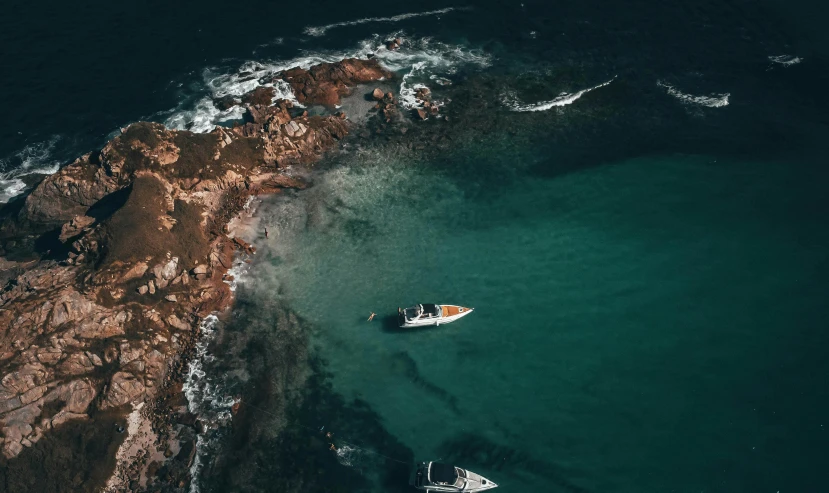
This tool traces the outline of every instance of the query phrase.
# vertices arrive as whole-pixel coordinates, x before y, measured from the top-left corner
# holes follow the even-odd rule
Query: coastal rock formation
[[[276,77],[287,82],[292,88],[299,102],[305,104],[317,104],[332,107],[340,103],[340,97],[349,94],[351,87],[361,84],[392,77],[392,73],[382,67],[376,59],[363,60],[351,58],[335,63],[324,63],[314,66],[307,70],[300,68],[294,68],[281,73]]]
[[[228,308],[233,296],[224,280],[236,250],[252,255],[254,247],[228,237],[226,224],[241,211],[250,196],[305,185],[288,167],[314,162],[348,133],[350,123],[338,116],[308,116],[283,99],[272,104],[274,88],[260,88],[240,98],[249,112],[249,122],[203,134],[168,129],[159,124],[142,122],[128,126],[98,152],[85,155],[40,182],[28,196],[4,207],[0,213],[0,267],[5,285],[0,292],[0,452],[7,461],[48,436],[50,431],[69,421],[87,421],[94,427],[96,413],[112,410],[124,416],[134,409],[151,421],[158,437],[172,434],[164,428],[171,413],[169,401],[181,393],[180,377],[199,334],[199,323],[206,315]],[[333,105],[354,85],[392,76],[375,61],[351,60],[286,71],[279,76],[289,82],[300,102]]]

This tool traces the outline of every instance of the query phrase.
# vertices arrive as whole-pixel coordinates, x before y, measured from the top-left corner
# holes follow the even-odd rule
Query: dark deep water
[[[244,395],[241,415],[211,434],[200,468],[202,491],[406,491],[407,462],[443,457],[494,479],[504,491],[824,492],[829,401],[825,301],[829,286],[829,235],[826,230],[828,72],[824,9],[817,2],[639,2],[420,3],[409,6],[331,2],[286,6],[276,3],[6,4],[0,25],[0,103],[6,110],[6,131],[0,134],[2,185],[13,186],[21,168],[47,168],[101,145],[120,125],[143,118],[193,127],[210,79],[224,84],[247,61],[279,65],[287,60],[359,52],[362,41],[400,31],[417,42],[398,63],[402,73],[425,61],[423,81],[440,95],[429,74],[450,79],[447,131],[454,149],[439,155],[393,152],[380,140],[340,159],[340,166],[289,203],[274,199],[259,206],[257,219],[279,234],[255,239],[260,252],[238,289],[239,305],[217,333],[206,370],[226,395]],[[405,335],[364,324],[365,311],[450,298],[479,308],[470,318],[441,331]],[[308,27],[450,7],[471,7],[435,16],[332,27],[318,37],[305,32]],[[317,428],[335,429],[344,454],[334,456]],[[575,99],[555,99],[609,82]]]

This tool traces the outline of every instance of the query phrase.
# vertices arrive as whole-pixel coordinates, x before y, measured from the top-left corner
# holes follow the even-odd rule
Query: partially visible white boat
[[[423,462],[418,466],[413,483],[414,487],[427,492],[458,493],[478,492],[496,488],[497,484],[473,472],[447,464],[435,462]]]
[[[419,304],[405,309],[398,308],[398,314],[399,326],[403,328],[429,326],[450,323],[463,317],[471,313],[475,309],[454,305]]]

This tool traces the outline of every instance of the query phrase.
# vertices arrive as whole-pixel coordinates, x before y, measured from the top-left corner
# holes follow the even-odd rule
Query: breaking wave
[[[59,161],[53,157],[54,148],[60,138],[55,136],[47,141],[29,145],[7,158],[0,161],[0,203],[4,203],[25,190],[26,186],[21,177],[31,174],[53,174],[59,169]]]
[[[280,72],[296,67],[307,68],[320,63],[333,63],[346,58],[365,58],[371,54],[392,72],[404,73],[400,91],[402,105],[407,108],[414,108],[419,104],[414,98],[414,91],[425,82],[434,79],[444,84],[448,82],[448,77],[457,72],[460,67],[466,65],[485,67],[490,64],[491,57],[482,51],[445,43],[429,38],[404,39],[402,46],[396,50],[388,50],[385,46],[385,39],[403,35],[397,32],[389,37],[376,35],[359,43],[357,47],[349,50],[325,52],[306,52],[293,59],[281,61],[247,61],[234,72],[223,73],[214,68],[203,70],[204,85],[208,93],[191,107],[181,107],[174,110],[164,123],[169,128],[203,133],[211,131],[218,123],[241,118],[245,110],[238,105],[222,112],[214,104],[214,99],[228,96],[238,97],[259,87],[274,87],[276,91],[275,99],[291,100],[296,105],[300,106],[288,84],[283,81],[273,81],[273,77]]]
[[[713,108],[728,106],[729,102],[730,93],[717,94],[713,94],[706,96],[696,96],[682,92],[669,84],[661,81],[657,81],[657,86],[664,88],[668,94],[678,99],[683,103]]]
[[[569,93],[563,92],[558,96],[552,100],[542,102],[533,104],[522,104],[514,93],[507,93],[501,101],[513,111],[524,112],[530,112],[545,111],[557,107],[569,105],[573,103],[587,93],[594,90],[608,85],[615,80],[616,76],[605,82],[589,88],[573,93]]]
[[[769,56],[768,59],[772,62],[784,66],[790,66],[795,65],[800,63],[804,60],[799,57],[791,55],[779,55],[777,56]]]
[[[208,353],[208,346],[215,337],[215,331],[219,322],[218,318],[214,315],[210,315],[203,320],[201,327],[201,337],[196,346],[196,354],[189,364],[183,390],[188,402],[188,410],[192,413],[198,415],[200,420],[204,425],[205,430],[197,435],[195,456],[190,469],[191,480],[190,493],[199,493],[198,479],[203,463],[203,457],[207,455],[207,450],[211,444],[206,434],[212,429],[216,429],[228,423],[232,417],[231,407],[237,402],[235,398],[224,393],[220,384],[209,377],[204,369],[204,365],[215,360],[215,356]]]
[[[369,23],[380,22],[397,22],[411,18],[438,15],[454,11],[459,9],[451,7],[437,10],[422,12],[400,14],[395,16],[356,19],[358,20],[340,22],[322,26],[309,27],[305,28],[304,32],[309,35],[314,36],[323,36],[328,30],[339,27],[351,26]]]

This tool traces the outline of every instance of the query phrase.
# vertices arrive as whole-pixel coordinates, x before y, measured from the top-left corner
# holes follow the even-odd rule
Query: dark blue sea
[[[407,482],[417,460],[443,460],[482,474],[507,492],[829,492],[825,471],[829,447],[829,303],[829,197],[828,42],[825,7],[820,2],[763,0],[672,2],[535,2],[525,2],[310,3],[10,3],[0,19],[0,103],[7,121],[0,137],[0,195],[5,199],[25,191],[27,173],[46,173],[101,146],[125,124],[146,119],[202,133],[241,116],[213,107],[213,98],[252,91],[269,75],[285,68],[372,54],[397,75],[390,83],[405,107],[417,86],[429,86],[444,116],[415,124],[430,126],[430,140],[355,139],[318,166],[311,189],[256,200],[235,231],[258,247],[256,256],[234,268],[237,301],[232,313],[205,322],[207,334],[187,382],[189,404],[203,422],[190,491],[369,492],[412,491]],[[473,306],[476,312],[452,325],[401,333],[393,320],[398,306],[430,302]],[[398,36],[405,40],[399,52],[386,50],[383,41]]]

